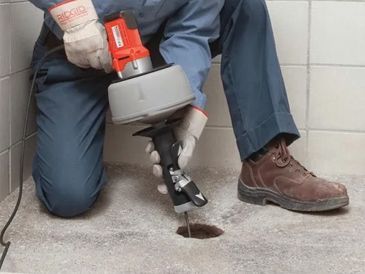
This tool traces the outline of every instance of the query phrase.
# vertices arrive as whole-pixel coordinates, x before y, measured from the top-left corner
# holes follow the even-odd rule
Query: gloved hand
[[[103,69],[108,73],[112,71],[111,58],[108,48],[107,36],[104,26],[98,22],[98,17],[94,6],[91,0],[76,0],[72,1],[66,0],[50,8],[49,11],[53,18],[64,32],[63,38],[67,57],[70,62],[81,68],[88,68]]]
[[[175,135],[178,141],[180,141],[182,148],[179,154],[178,163],[180,168],[183,169],[188,165],[188,163],[192,156],[197,143],[200,137],[207,122],[208,118],[206,113],[202,110],[196,107],[190,106],[184,110],[182,122],[175,128]],[[163,171],[159,161],[161,161],[159,153],[154,149],[154,145],[152,141],[148,143],[145,151],[148,155],[151,162],[152,162],[153,166],[152,173],[157,177],[163,177]],[[160,193],[167,194],[167,190],[165,185],[159,185],[158,189]]]

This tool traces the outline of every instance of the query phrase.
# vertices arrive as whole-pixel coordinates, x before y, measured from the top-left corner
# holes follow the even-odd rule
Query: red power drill
[[[170,115],[192,103],[195,97],[192,91],[188,80],[181,67],[174,65],[168,65],[160,68],[154,69],[151,62],[149,51],[143,46],[139,32],[137,22],[132,11],[122,11],[124,12],[105,17],[104,22],[108,37],[110,50],[113,61],[113,66],[120,79],[109,86],[109,99],[113,122],[117,124],[126,124],[132,122],[141,122],[154,125],[135,134],[136,135],[151,138],[160,155],[164,178],[168,191],[177,213],[185,213],[193,209],[207,204],[207,200],[195,184],[178,165],[178,157],[180,144],[176,139],[173,128],[181,121],[169,121]]]
[[[107,32],[109,43],[109,49],[112,56],[113,63],[113,67],[121,79],[123,79],[148,72],[153,70],[149,51],[143,46],[138,28],[137,22],[132,11],[123,11],[123,12],[108,16],[104,20],[105,27]]]

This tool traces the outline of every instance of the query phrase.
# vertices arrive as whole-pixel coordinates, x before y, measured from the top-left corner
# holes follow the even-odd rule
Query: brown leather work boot
[[[264,205],[269,201],[279,205],[284,208],[289,210],[310,212],[319,211],[325,211],[339,208],[348,205],[349,201],[346,188],[343,184],[332,183],[317,177],[306,169],[290,155],[284,139],[282,138],[271,142],[267,147],[267,151],[257,159],[253,160],[251,159],[244,161],[238,185],[238,196],[240,200],[250,203]]]

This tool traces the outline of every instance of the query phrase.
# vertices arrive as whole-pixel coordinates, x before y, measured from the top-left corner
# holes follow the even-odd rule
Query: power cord
[[[18,198],[14,209],[11,215],[5,225],[1,231],[0,238],[0,243],[4,248],[1,256],[0,263],[0,270],[1,270],[10,246],[11,242],[5,242],[4,237],[7,230],[11,224],[18,211],[21,202],[23,191],[23,175],[25,152],[25,144],[27,132],[27,127],[29,118],[29,114],[31,102],[34,92],[36,80],[41,67],[50,55],[63,49],[65,46],[61,45],[47,52],[40,60],[36,68],[35,72],[33,76],[30,90],[27,101],[26,110],[25,121],[21,143],[20,169],[19,172],[19,187]]]

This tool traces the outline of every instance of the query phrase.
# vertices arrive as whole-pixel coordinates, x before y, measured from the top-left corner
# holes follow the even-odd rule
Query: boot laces
[[[296,172],[300,173],[305,176],[310,175],[315,176],[314,174],[309,171],[298,161],[291,155],[287,147],[286,142],[285,140],[281,140],[274,146],[277,150],[274,161],[277,166],[283,168],[289,166],[293,168],[295,173]]]

